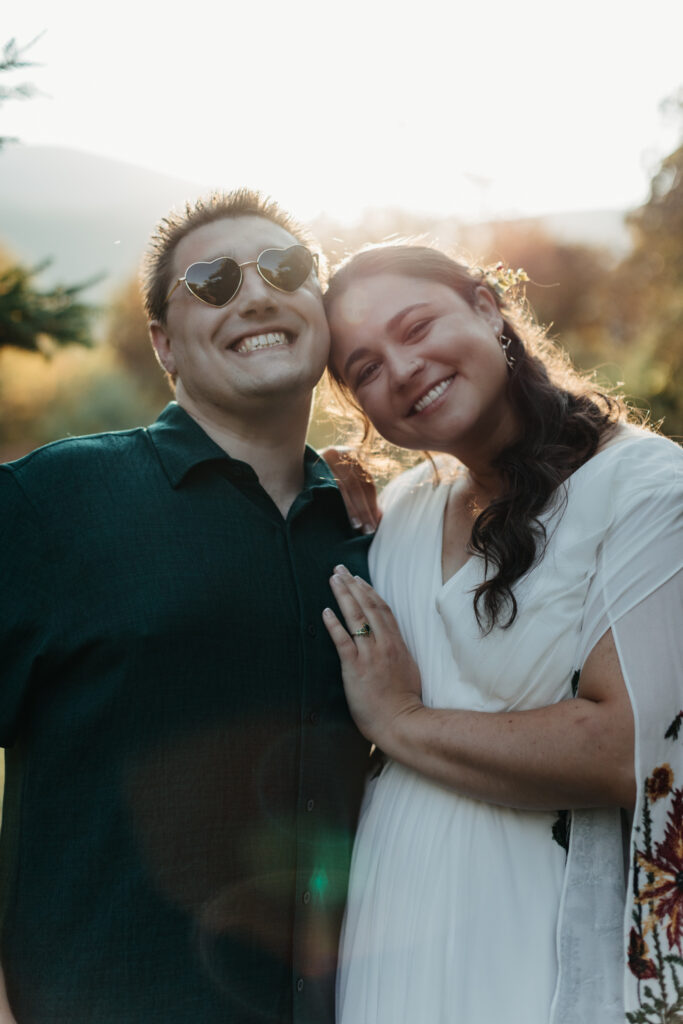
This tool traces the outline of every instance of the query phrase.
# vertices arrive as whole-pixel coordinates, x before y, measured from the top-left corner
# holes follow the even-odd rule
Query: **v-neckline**
[[[437,590],[441,593],[474,562],[481,557],[475,554],[469,556],[459,568],[446,579],[444,579],[444,548],[446,517],[451,491],[455,480],[455,476],[446,487],[446,496],[441,509],[440,516],[439,543],[437,547],[437,559],[436,574],[439,586]],[[600,459],[602,455],[630,439],[629,432],[625,430],[609,440],[606,445],[570,474],[558,487],[569,486],[570,482],[582,474],[582,470],[592,465],[596,459]],[[542,515],[552,514],[553,508],[549,507]],[[462,471],[463,467],[461,463],[455,474]]]
[[[462,471],[462,466],[456,470],[456,475],[451,479],[446,488],[446,495],[441,509],[440,518],[439,541],[437,555],[438,559],[437,572],[439,584],[439,591],[443,591],[449,584],[453,580],[463,572],[477,556],[473,555],[469,555],[461,565],[452,573],[446,578],[444,578],[444,559],[446,518],[453,486],[457,477]]]

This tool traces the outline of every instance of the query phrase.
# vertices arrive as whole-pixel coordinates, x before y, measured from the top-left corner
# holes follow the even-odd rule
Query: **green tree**
[[[92,280],[69,286],[59,285],[51,289],[40,290],[35,284],[35,277],[49,265],[48,261],[30,269],[20,264],[7,266],[0,273],[0,348],[8,345],[34,351],[45,351],[50,344],[61,345],[66,343],[91,344],[90,321],[93,310],[79,299],[82,292],[92,284]],[[25,59],[26,52],[35,41],[23,47],[19,46],[14,38],[3,46],[0,61],[0,72],[9,73],[35,65]],[[0,104],[9,99],[28,98],[36,94],[31,84],[23,83],[15,86],[0,86]],[[0,136],[0,149],[9,142],[17,141],[5,136]]]
[[[11,72],[31,66],[35,66],[34,62],[26,61],[24,57],[26,52],[36,41],[36,39],[21,49],[15,39],[10,39],[3,47],[0,59],[0,72]],[[29,98],[36,94],[33,86],[27,83],[22,83],[11,87],[0,85],[0,104],[9,99]],[[0,150],[6,143],[18,141],[10,137],[0,136]]]
[[[80,294],[88,283],[71,286],[59,286],[46,290],[41,290],[34,284],[34,278],[46,267],[45,263],[34,268],[29,268],[20,264],[11,265],[0,271],[0,347],[10,345],[27,350],[49,352],[50,344],[78,343],[84,345],[91,345],[90,323],[93,311],[91,307],[79,301]]]
[[[683,437],[683,143],[663,160],[653,177],[647,202],[631,214],[629,221],[634,238],[633,250],[616,270],[606,297],[606,324],[630,391],[649,408],[655,421],[663,420],[663,431],[672,436]],[[677,112],[683,125],[683,89],[666,104]]]

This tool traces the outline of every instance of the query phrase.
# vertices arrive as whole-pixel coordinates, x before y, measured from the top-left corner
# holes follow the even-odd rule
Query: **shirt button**
[[[303,902],[306,906],[310,901],[311,897],[311,895],[309,891],[305,891],[302,896]]]
[[[296,983],[296,989],[300,994],[303,990],[304,986],[304,982],[303,978],[299,978]]]
[[[317,630],[316,626],[312,623],[309,623],[307,627],[307,631],[309,635],[309,636],[314,637],[317,635]]]
[[[309,799],[306,804],[306,809],[309,813],[310,812],[314,809],[315,803],[313,799]]]

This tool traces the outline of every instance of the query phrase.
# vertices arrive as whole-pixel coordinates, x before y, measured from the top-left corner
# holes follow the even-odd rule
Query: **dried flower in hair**
[[[506,293],[529,281],[528,273],[521,267],[515,270],[505,266],[501,260],[494,267],[484,268],[477,268],[483,281],[502,299],[506,298]]]

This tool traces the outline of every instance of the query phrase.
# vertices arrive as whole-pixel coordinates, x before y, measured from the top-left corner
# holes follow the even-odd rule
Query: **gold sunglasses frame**
[[[260,276],[264,282],[274,289],[286,294],[291,294],[304,284],[313,269],[318,276],[319,270],[319,254],[313,252],[306,246],[298,244],[283,249],[276,247],[269,247],[261,251],[256,258],[239,263],[230,256],[220,256],[211,261],[195,261],[187,267],[184,276],[177,279],[165,299],[165,306],[169,301],[171,297],[179,286],[184,283],[189,293],[197,300],[213,308],[223,308],[231,302],[237,296],[243,282],[242,268],[251,265],[255,265]],[[187,274],[196,264],[206,262],[210,264],[223,259],[228,259],[235,263],[240,273],[239,282],[233,294],[226,302],[219,305],[204,300],[193,291],[187,281]],[[311,256],[312,262],[311,269],[301,283],[293,290],[281,288],[274,284],[265,277],[259,262],[266,253],[273,252],[285,253],[294,248],[302,248]]]

